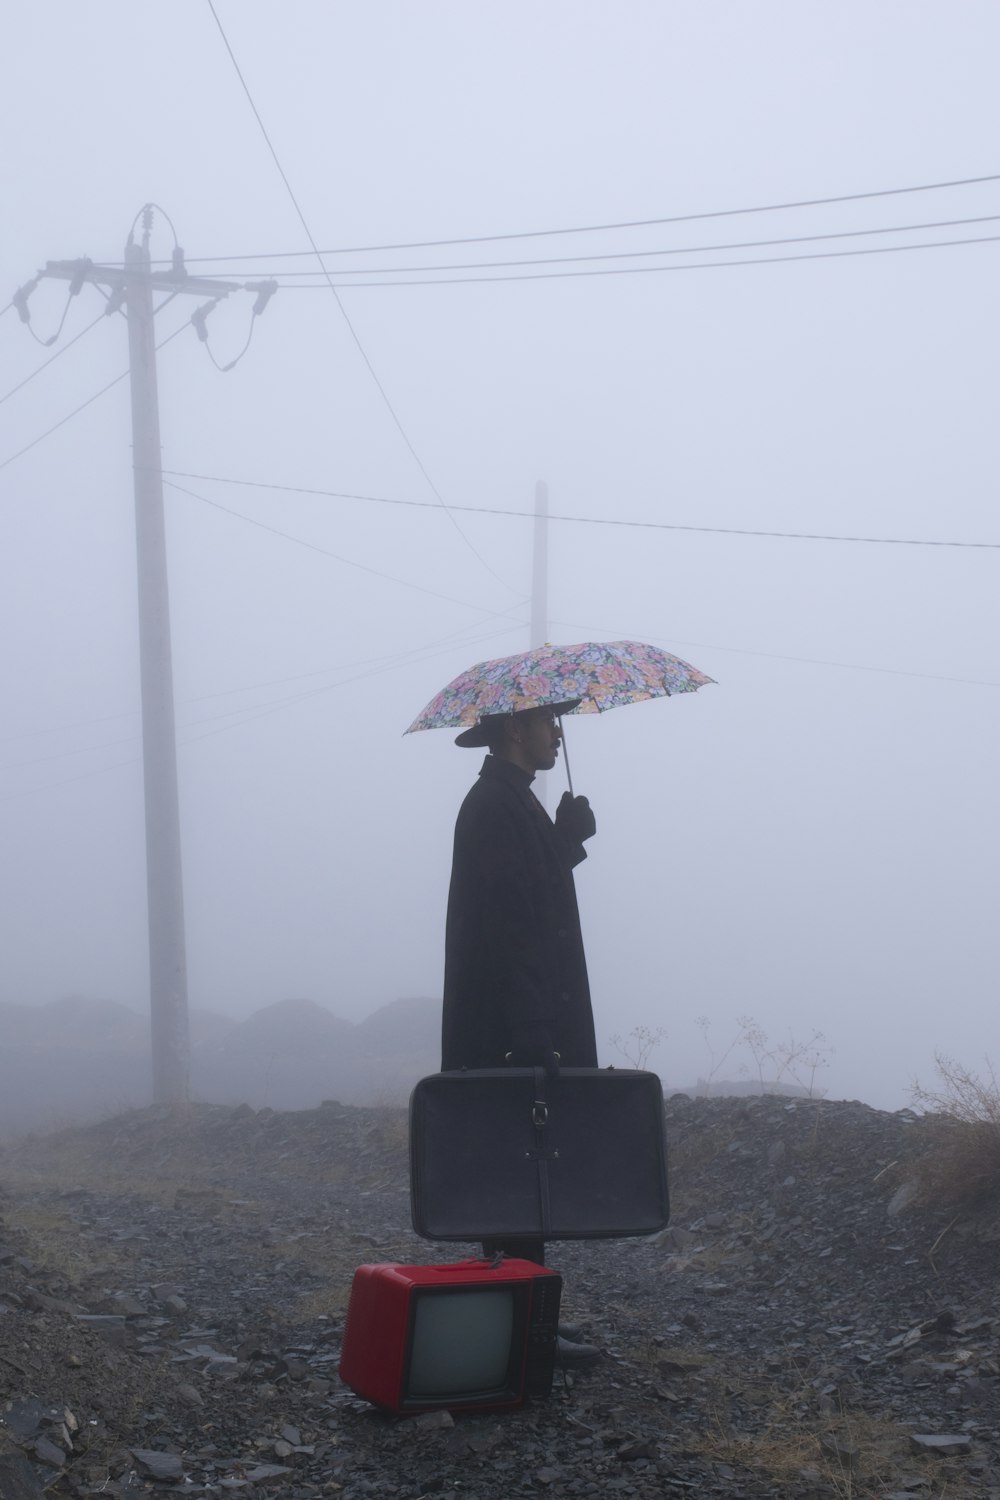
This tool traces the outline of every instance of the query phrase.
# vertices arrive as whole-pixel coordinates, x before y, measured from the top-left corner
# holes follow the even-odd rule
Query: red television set
[[[520,1406],[527,1399],[547,1396],[551,1390],[562,1282],[559,1273],[525,1260],[503,1258],[498,1261],[472,1260],[446,1265],[412,1266],[393,1262],[360,1266],[354,1275],[339,1366],[340,1378],[361,1397],[391,1412],[411,1414],[429,1410],[495,1409]]]

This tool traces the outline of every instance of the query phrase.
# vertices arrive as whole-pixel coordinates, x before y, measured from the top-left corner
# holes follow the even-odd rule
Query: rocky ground
[[[564,1310],[606,1354],[587,1372],[558,1371],[552,1397],[513,1413],[395,1418],[373,1410],[340,1384],[336,1365],[353,1268],[368,1260],[459,1260],[468,1247],[426,1244],[410,1230],[405,1113],[331,1105],[296,1113],[199,1105],[181,1117],[151,1109],[43,1138],[8,1142],[0,1155],[0,1500],[169,1493],[200,1497],[458,1497],[469,1500],[532,1496],[852,1497],[887,1500],[1000,1496],[1000,1229],[994,1217],[961,1218],[913,1199],[913,1181],[930,1139],[928,1122],[847,1102],[699,1099],[668,1100],[673,1225],[653,1239],[551,1246],[549,1260],[565,1277]]]

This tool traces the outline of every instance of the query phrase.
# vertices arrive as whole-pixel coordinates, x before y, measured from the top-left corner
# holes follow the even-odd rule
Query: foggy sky
[[[307,996],[353,1019],[398,996],[439,994],[453,816],[480,763],[443,732],[402,737],[416,712],[461,668],[527,646],[531,519],[442,508],[399,427],[447,505],[530,513],[537,479],[551,492],[550,544],[550,640],[644,638],[679,653],[718,681],[696,694],[567,722],[574,785],[592,799],[600,831],[577,878],[602,1054],[638,1024],[667,1030],[653,1062],[669,1083],[686,1083],[710,1065],[697,1018],[721,1051],[748,1014],[776,1041],[823,1031],[834,1049],[822,1081],[832,1094],[899,1108],[940,1048],[976,1068],[996,1046],[998,641],[996,243],[760,265],[489,283],[347,288],[339,267],[446,265],[689,247],[658,265],[718,262],[697,247],[1000,215],[1000,183],[637,229],[326,258],[350,327],[329,287],[297,288],[287,271],[314,271],[306,235],[206,3],[159,11],[109,0],[98,25],[80,9],[18,6],[8,18],[1,305],[49,259],[120,260],[133,217],[147,200],[163,206],[195,271],[237,279],[284,277],[240,364],[221,375],[189,327],[159,354],[164,468],[289,487],[263,490],[188,478],[166,491],[191,1006],[240,1014],[286,996]],[[316,244],[329,250],[669,218],[972,178],[996,173],[998,9],[990,3],[580,3],[266,4],[217,0],[218,15]],[[0,472],[2,662],[0,1000],[36,1003],[75,992],[143,1006],[148,990],[128,381],[122,382]],[[0,464],[127,369],[125,321],[110,317],[0,407]],[[52,349],[41,349],[11,311],[0,317],[0,397],[98,317],[102,300],[85,286]],[[730,259],[990,236],[997,223],[738,252]],[[239,294],[209,319],[211,350],[223,365],[244,346],[252,298]],[[46,338],[62,317],[67,284],[47,281],[31,297],[32,327]],[[796,539],[740,531],[993,544],[980,548]],[[179,299],[159,315],[158,336],[180,329],[200,299]],[[158,212],[152,253],[169,258],[174,239]],[[298,495],[294,487],[430,505]],[[587,524],[644,520],[707,531]]]

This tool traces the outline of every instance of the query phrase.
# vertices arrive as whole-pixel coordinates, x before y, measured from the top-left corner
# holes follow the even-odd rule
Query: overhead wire
[[[914,671],[905,669],[883,667],[866,663],[832,661],[828,659],[804,657],[793,655],[680,640],[671,638],[671,646],[744,655],[764,659],[849,670],[977,686],[1000,687],[1000,680],[980,679]],[[589,631],[593,626],[555,619],[549,623],[576,630]],[[623,634],[613,630],[610,634]]]
[[[635,529],[672,531],[782,539],[882,545],[987,550],[1000,550],[1000,542],[990,542],[867,536],[741,527],[726,527],[570,514],[548,513],[547,520],[554,522]],[[205,482],[212,482],[322,498],[346,499],[422,509],[434,509],[430,502],[343,492],[172,470],[162,470],[163,474]],[[535,512],[508,508],[456,504],[453,508],[467,513],[535,520]]]
[[[0,803],[16,801],[37,793],[45,793],[116,770],[139,767],[141,763],[140,758],[136,756],[78,774],[53,783],[47,783],[43,786],[24,788],[16,792],[10,792],[0,795]]]
[[[44,729],[24,731],[14,735],[7,735],[0,737],[0,745],[6,745],[51,734],[58,734],[85,727],[91,727],[138,715],[139,709],[125,710],[119,713],[103,715],[90,719],[74,721],[68,724],[52,726]]]
[[[80,267],[70,284],[60,320],[55,332],[45,339],[36,333],[32,325],[30,311],[28,307],[28,299],[38,283],[40,275],[35,277],[27,286],[20,289],[13,300],[17,308],[23,324],[32,338],[43,347],[50,347],[60,336],[73,301],[80,291],[84,283],[82,268],[87,262],[80,262]]]
[[[467,623],[419,645],[350,663],[351,669],[364,668],[366,672],[404,663],[411,660],[424,661],[453,650],[460,639],[470,646],[501,637],[526,626],[527,621],[519,620],[498,630],[485,620]],[[330,675],[343,668],[326,667],[317,670],[216,691],[185,698],[178,703],[178,709],[235,695],[261,691]],[[138,719],[140,711],[138,705],[134,709],[1,737],[0,746],[106,724],[123,719]],[[101,749],[132,742],[140,737],[136,734],[58,754],[85,753],[93,748]],[[38,763],[54,757],[42,756],[29,762],[9,763],[4,769]],[[249,705],[231,712],[249,712],[261,705]],[[341,679],[321,686],[337,687]]]
[[[179,743],[183,745],[205,738],[209,735],[187,735],[187,731],[225,719],[235,720],[221,729],[238,728],[242,724],[278,711],[284,707],[393,669],[410,661],[425,661],[454,650],[454,642],[445,647],[440,642],[451,638],[447,636],[424,645],[360,662],[354,674],[281,696],[268,702],[242,705],[178,724]],[[35,756],[29,760],[4,762],[3,772],[27,768],[70,757],[139,742],[142,736],[137,732],[97,744],[82,745]],[[291,677],[188,699],[185,703],[199,703],[238,693],[258,692],[264,689],[283,686],[309,678],[328,677],[337,668],[327,668],[316,672],[297,674]],[[519,621],[499,631],[493,625],[487,632],[482,632],[482,622],[476,622],[479,633],[469,644],[495,639],[524,628],[525,621]],[[90,727],[91,721],[82,721],[70,728]],[[208,734],[221,731],[213,728]]]
[[[228,712],[214,717],[230,717],[238,713],[244,716],[233,723],[220,725],[201,734],[187,736],[181,741],[182,745],[198,742],[269,716],[291,705],[384,673],[404,664],[405,658],[411,653],[404,653],[400,658],[390,660],[381,666],[369,666],[352,676],[339,678],[334,682],[303,691],[267,705]],[[525,621],[519,621],[498,634],[502,636],[525,627]],[[429,660],[433,656],[446,654],[445,649],[420,655],[419,660]],[[477,639],[496,640],[498,632],[492,630],[487,634]]]
[[[382,275],[529,267],[615,260],[629,260],[686,254],[724,253],[736,250],[771,247],[912,232],[998,222],[1000,213],[972,217],[876,227],[745,241],[657,248],[653,249],[608,251],[583,255],[554,256],[539,258],[380,267],[337,267],[337,276]],[[316,274],[314,270],[296,271],[280,270],[274,275],[300,278]]]
[[[127,368],[62,418],[21,448],[0,463],[1,471],[38,445],[70,421],[130,375]],[[188,325],[184,323],[156,345],[157,352],[186,330]],[[161,304],[161,308],[173,299],[169,297]]]
[[[414,660],[425,661],[454,649],[453,642],[446,647],[442,643],[450,640],[457,633],[453,632],[421,647],[410,648],[400,653],[355,664],[362,669],[353,674],[305,691],[286,696],[267,704],[229,710],[179,727],[178,746],[182,748],[272,715],[294,704],[389,671]],[[22,789],[18,792],[0,796],[0,802],[16,800],[29,795],[56,789],[112,770],[139,764],[139,756],[107,766],[97,767],[57,782]],[[82,751],[58,752],[54,755],[41,757],[32,762],[13,763],[3,769],[19,768],[64,756],[136,741],[140,738],[138,734],[127,739],[107,742],[103,745],[83,747]],[[208,724],[219,718],[228,718],[234,721],[214,727],[201,734],[187,734],[186,730]],[[497,639],[498,631],[492,629],[471,639],[470,644]],[[519,621],[498,633],[501,637],[513,630],[524,628],[525,621]],[[85,727],[90,722],[104,722],[98,719],[67,727]],[[255,689],[246,688],[228,691],[250,691]],[[299,676],[317,676],[322,674],[312,673]]]
[[[384,580],[429,596],[482,613],[492,613],[501,618],[513,618],[508,611],[484,611],[482,605],[456,598],[358,562],[324,547],[228,507],[199,494],[167,477],[169,471],[163,470],[163,481],[165,485],[222,512],[297,545],[331,558],[347,566]],[[427,508],[434,509],[430,502],[426,502]]]
[[[42,755],[33,756],[30,760],[4,762],[2,769],[4,774],[13,770],[24,769],[73,756],[86,754],[136,742],[142,737],[137,733],[96,744],[76,746]]]
[[[966,685],[1000,687],[1000,681],[952,676],[885,667],[868,663],[844,662],[793,655],[680,640],[672,637],[670,646],[743,655],[756,658],[837,669]],[[383,667],[368,667],[354,677],[339,680],[321,687],[288,697],[268,705],[251,707],[244,711],[244,717],[236,722],[219,726],[202,734],[189,736],[180,742],[182,746],[198,742],[273,714],[292,704],[389,670],[402,661],[390,661]],[[59,781],[0,795],[0,803],[54,790],[110,771],[138,765],[138,756],[106,766],[99,767]],[[590,632],[593,624],[553,620],[553,625]],[[604,633],[621,636],[630,633],[616,629]],[[236,710],[217,717],[227,717],[242,711]],[[492,634],[484,639],[495,638]]]
[[[363,680],[367,674],[414,661],[424,661],[453,651],[460,637],[469,646],[501,637],[526,627],[528,621],[518,620],[500,629],[484,620],[469,623],[421,645],[352,663],[352,668],[364,668],[358,676],[319,685],[321,690],[340,686],[346,681]],[[326,667],[315,671],[243,686],[239,688],[224,689],[184,700],[188,704],[204,702],[240,693],[250,693],[326,676],[343,668]],[[249,705],[231,712],[250,712],[260,705]]]
[[[1000,182],[999,173],[899,187],[649,218],[470,236],[337,247],[320,251],[322,255],[387,252],[403,250],[504,242],[514,240],[609,232],[628,229],[645,228],[834,205]],[[188,258],[191,264],[223,261],[298,258],[316,251],[296,251],[207,256]]]
[[[271,280],[245,283],[243,289],[247,291],[255,291],[257,295],[252,309],[248,332],[244,344],[236,356],[224,364],[217,359],[211,345],[206,320],[224,298],[217,296],[199,307],[191,316],[190,321],[211,362],[220,373],[228,373],[239,364],[250,348],[257,320],[261,316],[278,287],[277,281]]]
[[[246,339],[239,353],[231,360],[224,364],[217,359],[209,341],[207,337],[201,341],[212,364],[221,373],[228,373],[239,363],[249,350],[252,341],[254,329],[256,325],[256,317],[252,317]]]
[[[484,631],[488,617],[481,621],[469,622],[419,645],[350,663],[351,668],[373,668],[386,664],[401,664],[409,658],[426,659],[452,649],[461,638],[469,645],[496,637],[497,632],[494,626]],[[341,668],[329,667],[229,688],[185,698],[179,702],[178,708],[244,693],[256,692],[326,676]],[[141,712],[138,706],[131,709],[0,737],[0,746],[103,725],[125,719],[137,720]],[[138,736],[127,736],[95,747],[89,746],[82,749],[101,748],[129,742]],[[498,631],[502,636],[526,625],[527,621],[519,621]]]
[[[504,587],[514,594],[518,592],[498,574],[467,538],[453,515],[412,442],[341,300],[294,191],[275,149],[217,12],[214,0],[206,0],[225,47],[272,158],[328,286],[353,341],[398,432],[429,487],[465,544],[485,569]]]
[[[920,243],[813,252],[781,256],[750,257],[732,260],[695,262],[669,265],[608,267],[563,271],[532,271],[516,275],[465,275],[458,277],[410,277],[394,280],[341,282],[340,290],[363,288],[488,284],[649,274],[726,269],[754,266],[787,264],[797,262],[894,254],[933,249],[954,248],[994,243],[1000,239],[1000,234]],[[286,290],[317,290],[324,284],[302,282],[281,283]]]
[[[105,394],[128,377],[129,371],[126,369],[66,415],[0,463],[0,470],[4,469],[45,440]]]
[[[0,406],[27,385],[103,321],[107,315],[106,310],[103,309],[93,321],[64,344],[39,366],[21,381],[0,397]]]

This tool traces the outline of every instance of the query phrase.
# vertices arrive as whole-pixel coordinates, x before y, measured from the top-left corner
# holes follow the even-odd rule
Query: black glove
[[[575,843],[581,843],[596,834],[596,819],[586,796],[574,796],[567,790],[563,795],[557,807],[554,820],[557,831],[568,840]]]

